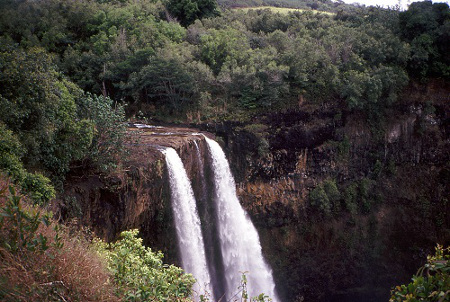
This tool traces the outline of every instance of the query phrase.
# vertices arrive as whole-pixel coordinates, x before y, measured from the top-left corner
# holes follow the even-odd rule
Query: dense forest
[[[64,196],[66,177],[72,173],[96,173],[104,176],[121,168],[121,159],[127,156],[129,142],[136,139],[126,131],[126,120],[163,124],[187,124],[212,129],[222,129],[219,125],[231,125],[257,142],[252,155],[266,158],[282,144],[299,143],[296,152],[303,147],[295,138],[286,136],[284,142],[269,139],[273,133],[280,133],[280,124],[264,125],[265,121],[303,109],[310,113],[323,110],[332,123],[330,128],[342,153],[349,148],[348,136],[334,130],[357,118],[369,129],[371,137],[382,149],[389,122],[411,109],[406,91],[422,91],[429,87],[448,87],[450,79],[450,11],[447,3],[414,2],[403,12],[398,7],[386,8],[347,5],[340,1],[249,0],[245,1],[181,0],[84,0],[76,1],[54,0],[0,0],[0,167],[3,184],[14,186],[32,203],[44,207],[57,196]],[[415,126],[417,136],[428,136],[427,127],[437,115],[441,121],[439,134],[429,139],[440,143],[442,170],[440,183],[443,187],[430,207],[430,213],[444,212],[439,226],[447,226],[449,167],[448,149],[449,111],[448,96],[438,104],[431,100],[415,104],[426,114]],[[345,194],[376,196],[376,192],[365,192],[363,179],[354,189],[343,179],[316,183],[308,196],[311,208],[323,217],[332,217],[335,210],[332,200],[348,200],[336,193],[336,186],[348,189]],[[381,156],[371,154],[370,181],[376,182],[378,176],[395,170],[393,161],[380,161]],[[266,172],[261,168],[241,177],[252,181],[280,178],[282,173]],[[8,221],[15,206],[4,201],[0,226],[4,228],[14,222]],[[281,13],[273,9],[240,11],[240,7],[263,6],[298,8],[290,13]],[[2,237],[0,259],[6,257],[3,250],[9,250],[15,258],[20,249]],[[369,213],[371,207],[363,204],[347,206],[347,213]],[[17,209],[20,197],[2,190],[2,199],[15,200]],[[157,267],[162,256],[158,254],[144,257]],[[41,236],[30,245],[32,250],[44,244]],[[184,288],[192,285],[189,276],[180,282]],[[58,232],[51,235],[54,246],[58,245]],[[189,297],[189,290],[181,291],[179,297]],[[308,140],[316,142],[321,134],[317,133]],[[130,242],[136,239],[133,234],[124,235]],[[448,238],[448,229],[444,229],[441,238]],[[0,290],[0,298],[10,297]],[[7,279],[0,275],[0,286]],[[12,235],[2,229],[1,236]],[[35,235],[37,228],[26,229]],[[177,275],[176,271],[170,271],[167,276]],[[131,242],[127,248],[141,244]],[[296,294],[284,294],[290,298]]]

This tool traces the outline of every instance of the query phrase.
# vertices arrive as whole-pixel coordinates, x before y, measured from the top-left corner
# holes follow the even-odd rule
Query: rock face
[[[81,207],[77,210],[82,223],[92,229],[97,236],[109,241],[114,240],[121,231],[133,228],[138,228],[145,244],[155,249],[163,251],[169,261],[178,263],[176,238],[170,205],[170,191],[167,179],[164,157],[158,149],[159,145],[175,148],[183,161],[190,179],[194,179],[193,186],[196,191],[201,190],[198,174],[197,163],[197,145],[201,153],[205,150],[204,140],[202,136],[196,135],[197,129],[154,127],[150,128],[130,128],[129,131],[139,132],[137,141],[129,147],[130,153],[124,164],[124,172],[107,178],[96,175],[68,178],[65,195],[76,200]],[[62,212],[72,210],[65,207]]]
[[[258,118],[252,125],[232,124],[204,127],[208,131],[221,130],[216,132],[224,141],[233,170],[237,176],[240,198],[258,228],[266,257],[274,270],[275,278],[284,301],[297,301],[303,298],[307,301],[387,301],[391,286],[409,282],[411,277],[424,262],[427,254],[432,254],[436,243],[450,244],[450,204],[447,199],[450,194],[450,153],[448,92],[441,100],[442,92],[436,100],[429,95],[399,104],[389,120],[375,127],[368,124],[364,118],[356,113],[342,112],[339,106],[301,108],[283,113],[270,114]]]

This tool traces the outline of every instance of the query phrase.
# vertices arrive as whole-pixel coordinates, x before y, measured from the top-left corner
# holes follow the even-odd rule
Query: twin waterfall
[[[204,136],[208,147],[209,157],[206,161],[202,159],[196,142],[197,151],[203,195],[202,199],[211,204],[201,204],[194,196],[193,190],[182,162],[175,150],[171,148],[166,148],[162,151],[165,156],[170,182],[172,205],[182,265],[186,272],[193,274],[197,281],[194,290],[199,294],[209,293],[211,301],[227,301],[239,298],[241,294],[240,287],[242,272],[247,276],[247,291],[250,297],[263,293],[269,296],[274,302],[278,301],[271,270],[263,259],[258,233],[237,199],[235,184],[228,162],[220,146],[214,141]],[[207,194],[204,169],[209,168],[209,174],[213,179],[211,193]],[[204,217],[213,217],[214,223],[201,223],[197,203]]]

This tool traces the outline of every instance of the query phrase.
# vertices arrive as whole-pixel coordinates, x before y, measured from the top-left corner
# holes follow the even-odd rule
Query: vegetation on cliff
[[[53,221],[50,214],[26,202],[13,186],[2,177],[0,187],[0,297],[1,301],[54,301],[69,300],[74,301],[99,300],[118,301],[114,294],[114,286],[103,262],[89,246],[86,240],[82,237],[71,234],[69,230]]]

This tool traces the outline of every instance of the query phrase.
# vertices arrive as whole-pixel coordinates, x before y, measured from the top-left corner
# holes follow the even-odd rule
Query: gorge
[[[450,9],[447,3],[424,1],[411,3],[407,9],[360,6],[332,0],[5,0],[0,2],[0,225],[0,301],[183,301],[193,299],[223,302],[263,293],[282,302],[368,302],[397,301],[417,294],[423,283],[410,286],[411,278],[427,261],[430,266],[444,258],[444,246],[450,254]],[[450,296],[449,260],[439,280],[442,290],[419,294],[435,302]]]
[[[414,126],[430,118],[412,110],[398,121],[392,121],[384,146],[370,141],[371,135],[354,117],[345,125],[336,125],[332,128],[332,115],[322,109],[318,111],[296,111],[267,116],[257,122],[269,126],[264,131],[235,124],[202,125],[198,128],[161,127],[141,128],[132,127],[128,131],[139,132],[140,139],[132,145],[125,172],[102,179],[97,176],[77,178],[73,176],[68,180],[67,194],[80,202],[81,223],[91,227],[96,234],[108,240],[114,240],[121,230],[138,228],[145,244],[165,253],[167,262],[183,265],[176,241],[176,228],[164,155],[158,150],[158,146],[174,148],[181,159],[195,196],[204,241],[206,259],[215,300],[230,289],[225,274],[227,267],[223,260],[217,214],[214,167],[208,139],[215,138],[224,148],[236,181],[237,196],[258,231],[264,257],[271,268],[280,301],[293,301],[302,297],[311,301],[381,301],[387,298],[391,286],[402,280],[407,281],[417,267],[417,260],[429,253],[435,242],[445,242],[448,206],[440,202],[448,187],[444,153],[445,143],[439,139],[439,127],[434,123],[425,124],[427,136],[415,136]],[[314,204],[311,198],[320,189],[332,208],[323,208],[326,204]],[[259,149],[264,139],[270,144],[270,151],[261,157]],[[436,104],[437,112],[433,117],[433,122],[445,116],[445,109]],[[247,274],[250,289],[253,283],[251,269]],[[383,163],[381,173],[377,168],[377,159]],[[269,286],[260,291],[266,294],[271,290]],[[240,280],[239,270],[232,278]],[[337,194],[330,189],[337,186]],[[225,173],[220,171],[219,176],[225,177]],[[426,196],[433,196],[428,202]]]

